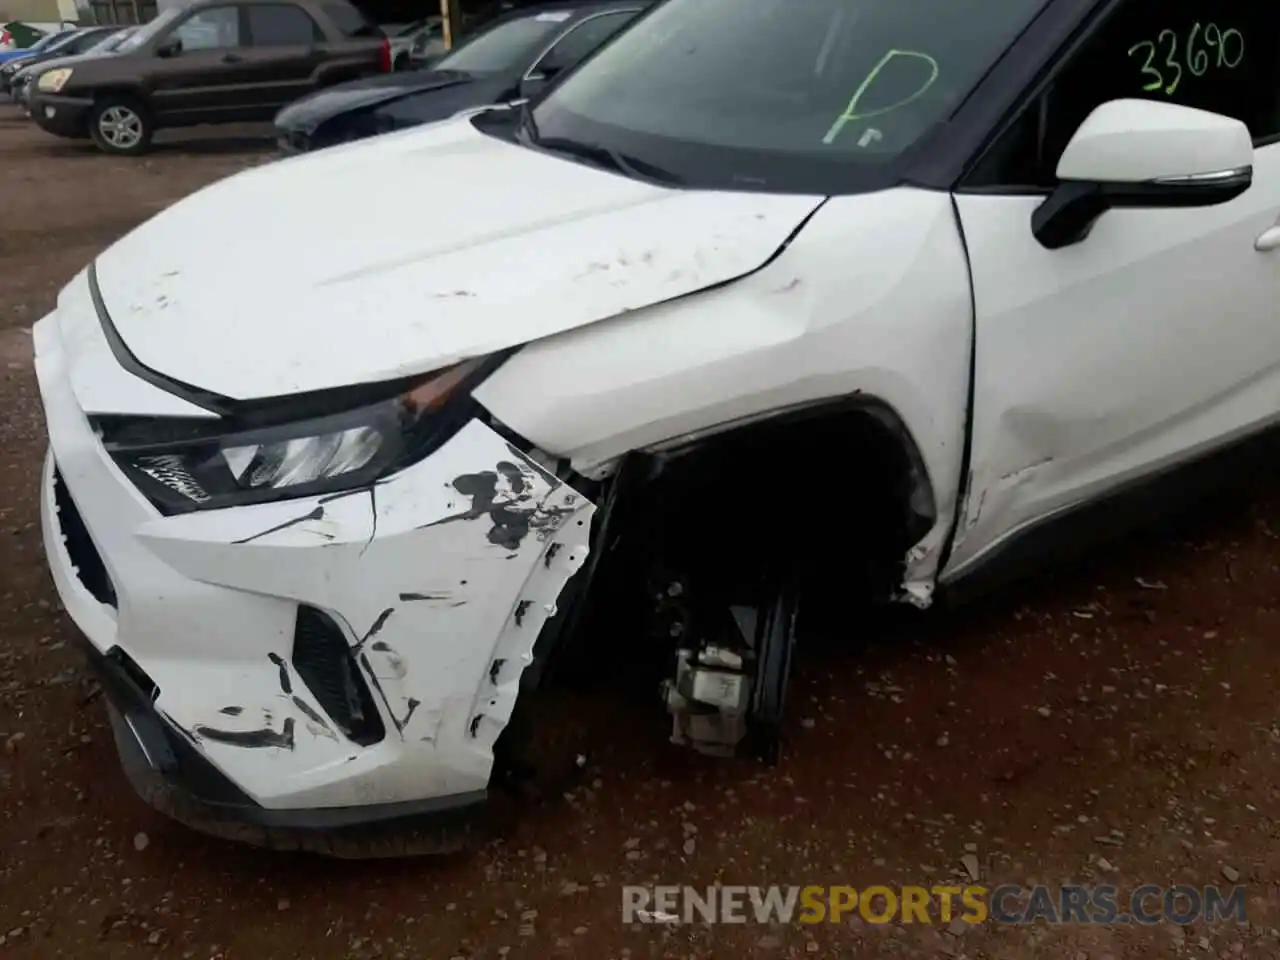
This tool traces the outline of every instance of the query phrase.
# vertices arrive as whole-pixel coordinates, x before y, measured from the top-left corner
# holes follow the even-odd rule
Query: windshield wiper
[[[668,186],[681,185],[682,179],[672,172],[643,160],[626,155],[606,146],[561,137],[537,138],[534,143],[539,147],[550,151],[580,158],[601,167],[614,170],[632,178]]]
[[[548,151],[578,158],[603,168],[619,172],[631,178],[666,186],[677,186],[682,184],[681,178],[672,172],[643,160],[628,156],[603,145],[577,141],[570,138],[558,137],[545,138],[540,135],[532,112],[526,102],[520,121],[519,134],[526,143]]]

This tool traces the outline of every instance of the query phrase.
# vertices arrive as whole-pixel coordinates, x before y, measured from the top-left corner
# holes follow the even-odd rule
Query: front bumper
[[[122,474],[99,441],[80,403],[98,391],[112,359],[82,274],[62,293],[57,310],[35,326],[36,367],[51,441],[43,476],[42,521],[49,566],[63,604],[82,632],[113,704],[123,763],[142,795],[161,809],[200,828],[227,834],[219,825],[327,831],[456,812],[482,801],[492,772],[494,745],[511,716],[536,640],[564,585],[585,560],[593,505],[535,465],[488,427],[474,420],[429,458],[371,488],[338,495],[162,517]],[[477,477],[493,479],[497,499],[465,495]],[[351,711],[364,691],[370,714],[356,724]],[[142,407],[149,386],[136,381],[127,390]],[[328,629],[328,646],[314,638]]]
[[[89,113],[93,105],[92,99],[77,97],[46,94],[37,90],[30,90],[27,95],[26,104],[31,117],[43,130],[57,136],[76,139],[87,137]]]

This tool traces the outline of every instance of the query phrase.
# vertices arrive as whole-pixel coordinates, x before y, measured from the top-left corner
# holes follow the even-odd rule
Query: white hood
[[[677,191],[642,183],[483,135],[465,117],[255,168],[206,188],[156,216],[108,249],[96,263],[102,299],[122,339],[142,364],[180,381],[239,400],[397,378],[555,334],[740,277],[765,263],[820,202],[819,197]]]

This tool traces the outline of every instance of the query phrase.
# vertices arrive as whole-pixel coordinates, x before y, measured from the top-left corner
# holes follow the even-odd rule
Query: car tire
[[[89,133],[99,149],[110,154],[132,156],[145,153],[150,147],[155,128],[149,112],[137,99],[119,95],[108,95],[97,101],[89,115]]]
[[[395,57],[393,64],[393,72],[399,72],[408,69],[409,65],[409,57],[403,53]]]

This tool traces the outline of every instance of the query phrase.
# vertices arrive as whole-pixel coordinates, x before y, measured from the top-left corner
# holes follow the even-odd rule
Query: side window
[[[539,60],[532,68],[531,72],[541,73],[549,77],[568,69],[584,59],[624,27],[636,14],[631,11],[621,11],[616,13],[602,14],[582,21],[559,39]]]
[[[249,37],[250,46],[256,47],[307,46],[325,38],[318,26],[309,14],[300,7],[289,4],[257,4],[247,6]]]
[[[202,10],[183,21],[174,31],[173,36],[181,40],[183,52],[236,47],[241,45],[238,7],[216,7]]]
[[[381,35],[380,29],[362,13],[350,4],[344,3],[327,3],[322,6],[324,13],[343,35],[350,38],[360,38],[377,37]]]
[[[1250,128],[1256,143],[1280,136],[1280,8],[1250,0],[1221,0],[1209,6],[1194,0],[1129,0],[1121,5],[1066,65],[1043,96],[1031,106],[976,171],[979,186],[1050,186],[1058,158],[1079,126],[1098,105],[1119,98],[1152,99],[1211,111],[1239,119]]]

